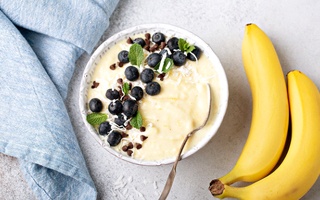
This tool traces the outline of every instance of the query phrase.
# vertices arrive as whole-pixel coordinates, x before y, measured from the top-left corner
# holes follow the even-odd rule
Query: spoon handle
[[[176,172],[177,171],[173,168],[169,174],[169,175],[166,182],[165,186],[162,192],[160,198],[159,196],[159,200],[166,200],[167,197],[170,191],[175,177]]]
[[[176,174],[176,169],[178,162],[181,158],[181,155],[185,145],[187,141],[190,137],[194,131],[190,133],[185,137],[185,138],[180,148],[178,155],[172,168],[171,172],[170,172],[165,185],[160,197],[159,196],[159,200],[165,200],[167,197],[170,191],[173,184],[174,179]]]

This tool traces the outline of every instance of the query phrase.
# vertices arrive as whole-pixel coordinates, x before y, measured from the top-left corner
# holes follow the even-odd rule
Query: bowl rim
[[[210,132],[196,145],[181,155],[181,160],[192,155],[207,144],[217,132],[224,118],[228,105],[229,93],[227,76],[223,67],[219,59],[210,46],[199,37],[193,33],[189,31],[173,25],[161,23],[149,23],[147,24],[142,24],[128,28],[114,34],[99,45],[91,55],[86,65],[81,78],[79,97],[79,106],[82,119],[87,129],[94,138],[103,148],[116,157],[134,164],[142,165],[155,166],[163,165],[173,163],[176,159],[176,157],[155,161],[134,159],[134,158],[126,156],[115,150],[101,140],[93,126],[88,123],[86,119],[87,113],[87,99],[86,94],[91,80],[87,80],[91,70],[93,74],[93,64],[99,63],[96,60],[101,58],[101,54],[109,45],[113,46],[115,41],[120,41],[131,35],[142,31],[149,32],[152,30],[170,30],[189,39],[190,37],[198,45],[201,47],[213,65],[219,77],[219,82],[221,86],[219,98],[220,99],[219,104],[217,107],[219,111],[216,115],[213,124],[210,129]]]

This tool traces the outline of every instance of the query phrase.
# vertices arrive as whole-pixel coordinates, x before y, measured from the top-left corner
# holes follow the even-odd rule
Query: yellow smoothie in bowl
[[[123,31],[110,38],[101,45],[92,56],[85,70],[81,86],[80,106],[82,115],[91,134],[111,153],[123,159],[134,163],[148,165],[159,165],[173,162],[186,135],[203,123],[207,116],[209,105],[209,94],[207,84],[210,84],[211,96],[211,113],[208,122],[204,128],[194,134],[187,143],[184,149],[183,158],[194,153],[208,142],[216,132],[222,121],[226,110],[228,98],[228,86],[224,71],[218,59],[209,46],[197,37],[186,31],[169,25],[161,24],[143,25]]]

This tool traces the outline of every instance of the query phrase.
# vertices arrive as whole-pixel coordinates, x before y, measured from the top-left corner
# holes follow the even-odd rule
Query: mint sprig
[[[88,114],[86,118],[87,122],[92,125],[99,125],[103,122],[107,120],[108,117],[107,114],[101,113],[90,113],[92,114]]]
[[[184,52],[188,53],[192,52],[195,48],[195,47],[194,45],[190,45],[185,39],[179,38],[178,43],[179,49]]]
[[[171,70],[174,65],[173,60],[169,58],[165,58],[162,69],[161,71],[158,71],[159,70],[160,66],[160,62],[153,68],[159,72],[160,73],[166,73]]]
[[[138,44],[134,44],[130,47],[129,52],[129,60],[132,65],[136,65],[139,66],[143,63],[144,59],[144,57],[143,48]]]
[[[130,125],[137,129],[140,129],[142,127],[143,123],[142,115],[141,115],[139,111],[137,111],[136,115],[133,117],[132,118],[130,121]]]
[[[123,85],[123,91],[125,95],[128,95],[130,88],[129,82],[128,84],[126,81]]]

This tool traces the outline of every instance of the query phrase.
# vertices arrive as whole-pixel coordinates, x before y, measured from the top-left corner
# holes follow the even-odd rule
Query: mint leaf
[[[190,45],[187,41],[181,38],[179,38],[178,43],[179,49],[184,52],[188,53],[194,50],[195,48],[195,46],[194,45]]]
[[[190,45],[186,51],[188,53],[192,52],[195,48],[195,46],[194,45]]]
[[[123,84],[123,91],[125,95],[128,95],[129,91],[130,88],[129,83],[127,83],[127,82]]]
[[[141,115],[139,111],[138,110],[136,114],[130,121],[131,126],[132,126],[137,129],[141,129],[140,128],[143,124],[143,120]]]
[[[165,58],[163,66],[161,71],[157,71],[160,73],[166,73],[171,70],[174,65],[173,60],[169,58]],[[160,62],[153,68],[156,70],[158,70],[160,67]]]
[[[92,125],[99,125],[103,122],[107,120],[108,116],[106,114],[102,113],[90,113],[92,114],[88,114],[86,118],[87,122]]]
[[[187,41],[181,38],[179,38],[178,43],[179,49],[182,51],[184,51],[185,46],[186,42]]]
[[[184,51],[188,50],[189,46],[189,44],[188,43],[184,43],[184,48],[183,46]]]
[[[164,67],[162,72],[167,73],[174,65],[173,60],[169,58],[166,58],[164,62]]]
[[[139,66],[143,63],[144,59],[144,55],[142,47],[138,44],[134,44],[130,47],[129,54],[129,61],[130,61],[132,65],[136,65]]]

